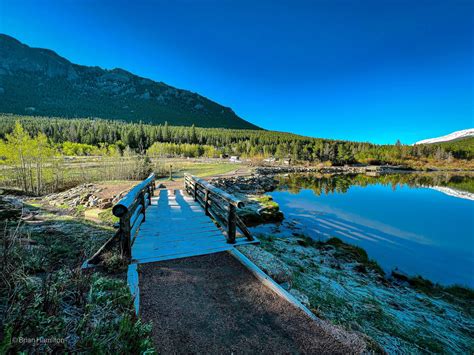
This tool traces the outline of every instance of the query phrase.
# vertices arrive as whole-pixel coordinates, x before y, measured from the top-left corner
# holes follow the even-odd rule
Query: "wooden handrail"
[[[216,195],[225,200],[236,207],[240,208],[244,207],[244,203],[240,200],[224,191],[223,190],[212,185],[206,181],[189,174],[185,174],[185,178],[191,179],[192,181],[197,183],[210,192]]]
[[[222,190],[212,185],[206,181],[189,174],[185,174],[184,179],[184,190],[203,206],[206,214],[211,216],[220,224],[225,228],[227,236],[228,243],[235,243],[237,228],[249,241],[254,239],[245,225],[237,215],[237,209],[244,207],[244,202]]]
[[[113,206],[112,213],[117,217],[122,217],[130,209],[132,205],[136,200],[139,194],[145,189],[149,186],[152,185],[155,179],[155,175],[153,172],[148,178],[143,181],[132,188],[117,204]]]
[[[118,203],[113,206],[112,211],[114,215],[120,219],[118,235],[119,234],[120,238],[122,253],[129,258],[131,257],[131,248],[136,234],[140,226],[145,220],[146,216],[145,214],[146,208],[151,204],[151,198],[154,194],[155,186],[155,175],[153,172],[149,177],[132,188]]]

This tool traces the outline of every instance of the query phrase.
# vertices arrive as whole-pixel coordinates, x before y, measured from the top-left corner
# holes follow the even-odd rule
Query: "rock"
[[[299,166],[284,166],[264,167],[260,167],[255,170],[258,175],[268,176],[287,173],[303,173],[308,172],[331,173],[345,173],[349,174],[360,173],[386,173],[393,172],[410,170],[411,169],[405,166],[392,166],[388,165],[380,166],[351,166],[347,165],[345,166],[331,166],[327,167],[323,166],[311,166],[307,167]]]
[[[259,214],[257,210],[249,207],[243,207],[245,208],[238,209],[237,212],[238,215],[245,224],[249,226],[256,225],[264,222],[264,221],[263,217]]]
[[[116,203],[121,199],[127,194],[129,190],[125,190],[114,196],[113,200],[112,198],[112,203],[114,204]]]
[[[264,207],[258,210],[259,214],[265,222],[278,222],[282,221],[284,218],[283,212],[279,211],[279,208],[269,207]]]
[[[95,196],[90,196],[86,204],[86,207],[94,207],[98,205],[99,201],[99,199]]]
[[[300,302],[305,306],[308,307],[310,307],[310,302],[308,296],[296,289],[292,289],[288,291],[291,294]]]
[[[216,178],[211,180],[210,183],[230,193],[239,192],[247,193],[252,194],[261,194],[265,192],[271,191],[275,189],[277,181],[271,176],[259,175],[253,175],[249,177],[238,176],[234,177],[222,178]]]
[[[239,196],[257,195],[261,195],[266,192],[276,189],[277,181],[274,177],[256,174],[249,177],[238,176],[234,177],[218,178],[213,179],[209,182],[217,187],[222,189],[227,192],[234,195]],[[274,203],[269,196],[259,196],[259,198],[253,197],[246,201],[246,206],[236,211],[246,225],[253,226],[263,223],[271,223],[280,222],[284,219],[284,215],[279,209],[278,204]]]
[[[68,190],[58,193],[48,195],[43,199],[53,206],[59,206],[72,209],[78,206],[82,205],[89,208],[96,207],[103,209],[111,208],[116,203],[129,191],[127,190],[123,191],[111,198],[100,198],[100,193],[103,189],[93,184],[83,184]]]
[[[80,205],[81,202],[79,198],[75,198],[71,203],[71,206],[75,207],[79,205]]]
[[[269,276],[273,278],[278,284],[288,283],[288,285],[292,285],[293,275],[291,269],[282,261],[275,256],[259,247],[254,245],[245,245],[237,247],[237,248],[263,271]]]
[[[98,207],[101,209],[107,209],[112,207],[113,205],[112,199],[100,199]]]

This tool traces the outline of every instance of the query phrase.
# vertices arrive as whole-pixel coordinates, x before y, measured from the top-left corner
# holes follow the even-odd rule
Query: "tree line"
[[[404,145],[399,142],[393,145],[377,145],[365,142],[354,142],[313,138],[287,133],[273,131],[207,128],[164,125],[156,125],[97,119],[68,119],[37,117],[26,117],[11,115],[0,115],[0,139],[4,140],[13,130],[16,122],[20,123],[26,132],[32,137],[42,133],[53,144],[62,144],[66,155],[68,150],[64,143],[69,142],[69,151],[76,149],[87,155],[93,155],[94,151],[92,147],[113,152],[110,154],[122,154],[127,149],[140,154],[151,152],[160,156],[188,156],[192,157],[238,155],[244,158],[262,158],[273,157],[278,159],[290,158],[294,161],[314,163],[327,162],[338,165],[355,163],[376,164],[401,164],[411,161],[428,160],[432,161],[451,162],[457,159],[471,160],[474,156],[474,141],[464,145],[460,142],[456,144]]]
[[[153,169],[151,161],[147,155],[139,155],[127,148],[122,151],[115,145],[108,145],[103,143],[98,146],[72,142],[54,143],[48,138],[46,134],[40,131],[34,135],[30,135],[17,120],[11,133],[6,133],[4,139],[0,140],[0,184],[4,187],[19,188],[27,194],[39,195],[53,192],[74,186],[80,183],[101,180],[113,180],[117,179],[140,180],[146,177]],[[69,161],[68,157],[73,156],[90,155],[99,156],[93,160],[89,159],[84,162],[73,160]]]
[[[283,190],[287,190],[293,193],[298,193],[302,190],[312,190],[317,196],[338,193],[347,193],[351,187],[355,186],[366,187],[371,185],[380,184],[385,186],[389,186],[394,190],[403,186],[415,187],[424,186],[436,186],[451,187],[460,190],[474,193],[474,180],[469,173],[457,173],[411,173],[385,174],[374,176],[363,174],[291,174],[278,177],[279,181],[278,189]]]

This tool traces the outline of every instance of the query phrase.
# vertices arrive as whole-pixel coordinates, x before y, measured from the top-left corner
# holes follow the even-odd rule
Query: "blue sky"
[[[320,137],[393,144],[399,138],[404,144],[473,126],[473,20],[474,2],[467,0],[356,0],[274,1],[186,0],[127,1],[69,0],[0,0],[0,32],[8,34],[31,46],[49,48],[75,63],[110,68],[120,67],[139,75],[199,93],[224,105],[232,107],[238,115],[264,128]]]

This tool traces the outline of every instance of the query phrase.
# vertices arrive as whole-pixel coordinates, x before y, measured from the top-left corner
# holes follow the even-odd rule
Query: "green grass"
[[[367,252],[363,248],[350,244],[344,242],[338,238],[333,237],[327,240],[325,244],[334,246],[343,256],[348,256],[352,259],[358,262],[363,264],[367,267],[375,271],[381,275],[385,275],[385,272],[383,270],[375,260],[369,259]]]
[[[158,172],[165,178],[169,178],[169,166],[172,165],[173,178],[178,179],[183,177],[185,172],[200,177],[207,177],[231,172],[236,170],[240,167],[238,165],[222,161],[210,162],[203,162],[191,160],[179,159],[158,159],[156,162]]]
[[[119,222],[119,218],[113,215],[112,210],[112,208],[110,208],[98,213],[98,217],[100,220],[102,222],[107,225],[109,225],[111,226],[118,222]]]
[[[275,235],[258,235],[262,248],[275,255],[294,270],[292,286],[309,297],[311,311],[319,317],[350,330],[367,334],[368,352],[383,353],[463,353],[472,346],[472,332],[469,328],[470,317],[469,308],[473,305],[474,291],[458,286],[442,288],[420,277],[416,277],[409,280],[410,285],[399,286],[387,280],[381,282],[382,278],[375,274],[364,274],[370,269],[383,273],[379,266],[372,260],[362,248],[348,244],[337,238],[331,238],[325,242],[312,239],[304,235],[294,235],[285,241],[286,237]],[[365,266],[363,274],[354,267],[354,260]],[[310,250],[296,249],[295,244]]]
[[[474,315],[474,289],[459,285],[443,286],[417,275],[418,276],[409,277],[408,282],[412,287],[430,296],[444,299],[463,308],[469,315]]]
[[[10,222],[0,234],[0,308],[5,311],[0,313],[0,320],[3,336],[0,341],[0,353],[118,353],[142,353],[154,350],[150,338],[150,325],[142,323],[136,318],[132,299],[125,281],[103,274],[91,274],[80,271],[80,266],[85,259],[96,251],[113,233],[112,229],[85,221],[81,218],[59,215],[36,208],[43,222],[18,226],[17,222]],[[15,342],[13,337],[68,339],[68,342],[32,344]],[[115,273],[123,266],[123,261],[112,255],[107,266]],[[17,238],[26,238],[35,242],[32,247],[11,241]]]
[[[278,203],[274,201],[272,197],[268,195],[264,195],[260,196],[251,198],[257,202],[264,208],[279,210],[279,205]]]

